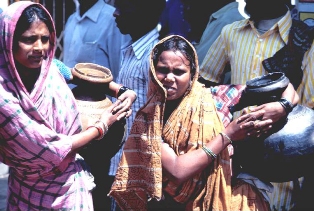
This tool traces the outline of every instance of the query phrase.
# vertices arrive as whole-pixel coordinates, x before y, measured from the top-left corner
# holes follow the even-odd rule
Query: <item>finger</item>
[[[119,114],[117,118],[117,121],[120,121],[121,119],[126,117],[127,113],[128,112],[124,112],[120,114]]]
[[[128,111],[127,112],[126,118],[127,117],[131,116],[132,112],[132,109],[128,109],[130,110]]]
[[[254,129],[254,121],[250,121],[245,123],[244,123],[241,125],[240,126],[241,129]]]
[[[251,121],[255,121],[256,119],[256,117],[250,113],[248,114],[246,114],[240,117],[239,116],[237,123],[239,123],[237,124]]]

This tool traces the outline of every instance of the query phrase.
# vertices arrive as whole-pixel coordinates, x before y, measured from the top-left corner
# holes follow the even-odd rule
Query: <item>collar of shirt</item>
[[[76,12],[76,17],[78,21],[80,21],[84,19],[84,18],[88,18],[94,22],[97,22],[97,20],[100,14],[103,7],[107,5],[106,4],[103,0],[98,0],[98,2],[94,4],[91,8],[84,13],[82,17],[80,16],[80,12],[78,9]]]
[[[290,10],[288,10],[286,14],[272,27],[271,28],[269,31],[273,31],[278,29],[280,35],[283,41],[287,44],[288,42],[289,32],[292,25],[292,20]],[[250,20],[251,19],[247,19],[243,21],[242,22],[236,29],[241,30],[243,30],[249,27],[257,29],[256,28],[254,25],[254,21]]]
[[[151,44],[154,40],[157,40],[159,36],[159,32],[157,27],[156,27],[145,35],[143,36],[132,44],[131,46],[133,49],[135,55],[137,59],[141,59],[144,54],[146,49],[147,49],[147,46]]]

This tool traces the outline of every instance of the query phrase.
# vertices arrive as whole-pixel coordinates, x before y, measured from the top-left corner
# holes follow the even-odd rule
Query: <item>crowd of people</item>
[[[0,43],[0,161],[10,168],[8,181],[7,210],[108,210],[112,211],[129,210],[207,210],[220,211],[247,210],[274,211],[285,210],[293,211],[314,209],[310,196],[314,181],[314,175],[308,174],[291,181],[266,181],[240,170],[232,161],[237,144],[246,139],[253,140],[271,134],[275,123],[285,120],[297,104],[314,108],[314,94],[313,77],[314,29],[292,16],[293,6],[286,0],[245,0],[245,7],[239,1],[224,0],[218,4],[184,0],[116,0],[112,1],[96,0],[75,0],[78,9],[68,18],[64,32],[64,60],[55,59],[56,37],[55,24],[49,12],[42,4],[29,1],[20,1],[11,4],[0,13],[1,38]],[[91,91],[85,86],[85,93],[107,95],[112,102],[94,121],[83,122],[75,92],[75,76],[72,71],[78,63],[90,63],[100,65],[109,69],[114,79],[105,86]],[[274,72],[282,72],[289,80],[277,100],[247,107],[235,113],[229,112],[229,107],[237,103],[245,90],[247,82]],[[110,151],[111,157],[101,156],[103,146]],[[114,125],[125,120],[125,127],[117,129]],[[109,147],[121,142],[118,150]],[[110,138],[104,139],[111,132]],[[203,24],[197,26],[197,21]]]

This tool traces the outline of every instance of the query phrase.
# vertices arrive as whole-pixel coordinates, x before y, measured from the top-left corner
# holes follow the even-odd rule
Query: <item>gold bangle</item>
[[[224,133],[222,132],[218,133],[221,135],[223,139],[226,138],[229,142],[229,144],[232,144],[233,143],[230,137]]]
[[[206,146],[202,146],[202,148],[207,155],[211,157],[212,161],[213,160],[217,158],[217,155],[208,148]]]

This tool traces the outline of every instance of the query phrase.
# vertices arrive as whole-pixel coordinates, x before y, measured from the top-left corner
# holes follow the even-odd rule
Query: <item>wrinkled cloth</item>
[[[164,112],[166,99],[166,92],[162,85],[158,80],[156,76],[152,59],[150,64],[151,68],[149,89],[147,102],[137,113],[128,139],[125,144],[122,156],[116,176],[112,187],[109,196],[113,196],[122,210],[147,210],[147,201],[151,199],[162,200],[164,191],[171,196],[175,201],[185,205],[186,210],[216,210],[216,211],[237,209],[238,210],[267,210],[267,204],[262,198],[259,192],[248,184],[243,182],[236,187],[235,195],[232,193],[230,160],[228,149],[224,149],[214,161],[208,167],[179,186],[170,181],[166,176],[162,174],[161,153],[161,145],[162,141],[169,144],[178,156],[184,153],[198,149],[203,145],[211,141],[224,127],[216,109],[214,100],[210,89],[206,88],[202,84],[197,81],[198,77],[198,68],[190,87],[186,92],[180,104],[173,112],[165,124],[163,125]],[[169,36],[159,42],[163,42],[173,36]],[[198,61],[197,57],[195,52],[195,61]]]
[[[0,16],[1,39],[0,44],[0,139],[0,161],[10,166],[8,201],[7,210],[94,210],[90,191],[94,187],[93,178],[86,169],[82,158],[77,153],[70,153],[72,145],[71,135],[81,132],[81,126],[75,100],[63,77],[56,66],[51,64],[54,54],[56,38],[55,32],[51,33],[51,48],[47,53],[47,59],[43,61],[40,75],[34,86],[33,90],[29,93],[22,82],[15,65],[12,48],[14,31],[18,20],[22,13],[27,7],[36,4],[28,1],[22,1],[11,4]],[[38,4],[42,8],[48,12],[43,6]],[[53,22],[51,16],[49,21]]]
[[[303,76],[303,70],[301,69],[302,63],[303,58],[306,51],[310,49],[313,41],[314,35],[314,27],[310,27],[302,21],[298,20],[292,20],[292,25],[290,29],[289,36],[288,44],[275,53],[274,56],[268,58],[262,61],[263,66],[268,73],[277,72],[284,72],[289,79],[291,83],[296,90],[298,88],[302,80]]]

